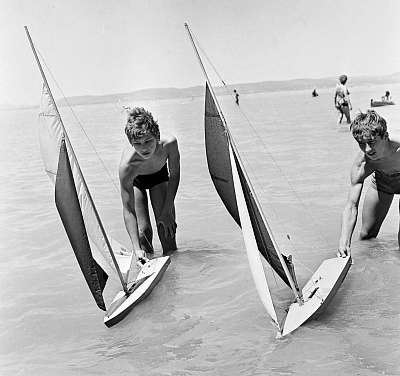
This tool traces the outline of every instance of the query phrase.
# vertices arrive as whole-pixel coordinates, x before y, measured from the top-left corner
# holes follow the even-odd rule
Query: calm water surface
[[[108,330],[103,324],[103,313],[97,309],[83,279],[55,209],[51,186],[43,170],[37,138],[37,110],[1,112],[0,207],[0,278],[1,282],[0,333],[0,375],[7,375],[252,375],[399,375],[400,341],[400,255],[397,244],[398,200],[394,202],[377,240],[353,243],[354,263],[338,294],[322,317],[305,325],[286,338],[278,340],[255,290],[248,266],[240,232],[220,202],[209,177],[205,158],[203,128],[203,98],[134,103],[151,110],[160,123],[162,133],[172,133],[178,137],[181,152],[182,178],[176,202],[178,221],[178,249],[162,281],[148,298],[118,325]],[[222,104],[251,179],[279,244],[285,253],[292,253],[300,283],[304,283],[323,259],[334,255],[339,234],[340,216],[346,198],[350,165],[358,148],[345,125],[337,126],[331,90],[321,90],[318,98],[312,98],[310,92],[288,92],[241,95],[241,105],[245,118],[228,95],[222,98]],[[123,116],[114,104],[75,106],[74,111],[79,118],[103,162],[101,163],[68,108],[60,108],[106,230],[124,243],[129,244],[123,223],[118,189],[117,168],[122,147],[126,144],[123,128]],[[370,98],[380,96],[387,88],[380,86],[351,89],[354,109],[367,109]],[[281,313],[292,299],[289,290],[269,276],[275,300]],[[397,105],[377,110],[388,119],[390,132],[400,131],[400,112]],[[112,282],[106,287],[106,297],[109,302],[118,286]],[[393,85],[389,90],[400,102],[400,85]]]

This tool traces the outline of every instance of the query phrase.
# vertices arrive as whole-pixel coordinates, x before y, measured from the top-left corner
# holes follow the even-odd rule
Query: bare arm
[[[169,174],[170,174],[166,196],[164,204],[159,217],[157,221],[157,225],[160,224],[164,227],[164,232],[165,236],[169,236],[174,237],[176,228],[174,206],[174,202],[179,184],[180,180],[180,155],[178,145],[176,138],[173,138],[168,144],[168,160]]]
[[[348,90],[346,90],[346,97],[349,107],[350,110],[352,110],[352,106],[350,98],[350,94]]]
[[[175,137],[168,146],[169,147],[168,164],[170,177],[169,175],[169,179],[168,188],[165,202],[162,210],[162,214],[167,211],[171,211],[174,205],[174,202],[179,184],[180,180],[180,156],[177,139]]]
[[[341,256],[345,256],[350,253],[351,240],[357,220],[359,199],[360,199],[363,183],[359,183],[352,185],[349,192],[347,202],[345,206],[344,210],[342,214],[342,219],[341,234],[339,242],[339,247],[338,249]]]
[[[365,160],[363,155],[357,156],[357,158],[352,167],[351,174],[351,184],[346,204],[342,214],[341,236],[340,237],[338,250],[341,257],[343,257],[350,254],[351,240],[357,220],[359,203],[363,185],[365,178],[372,173],[365,166]]]
[[[121,167],[119,172],[120,178],[121,196],[123,207],[123,215],[125,226],[131,240],[133,250],[135,253],[137,259],[144,258],[146,257],[145,253],[141,249],[139,238],[139,233],[138,229],[136,213],[135,208],[135,202],[133,184],[133,177],[130,177],[126,167]]]

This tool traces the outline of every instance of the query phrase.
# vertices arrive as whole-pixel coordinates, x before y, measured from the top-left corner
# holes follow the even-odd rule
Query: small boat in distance
[[[390,105],[396,105],[394,104],[396,103],[391,100],[385,100],[375,101],[372,99],[371,98],[370,105],[372,107],[378,107]]]
[[[109,327],[119,322],[141,301],[151,292],[161,278],[170,263],[170,256],[158,257],[145,262],[136,276],[136,259],[133,252],[129,251],[114,239],[107,235],[87,185],[47,80],[37,53],[28,30],[25,26],[27,36],[43,80],[42,102],[39,117],[39,134],[41,154],[47,174],[55,186],[54,191],[56,207],[83,275],[98,307],[106,312],[104,319],[105,325]],[[103,291],[110,276],[120,281],[122,288],[108,307],[103,296]]]

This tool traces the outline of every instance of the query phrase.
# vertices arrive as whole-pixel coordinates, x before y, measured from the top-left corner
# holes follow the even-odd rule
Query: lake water
[[[377,239],[361,242],[357,240],[357,225],[352,248],[354,263],[338,293],[320,320],[309,322],[287,337],[279,339],[258,297],[251,277],[240,231],[227,213],[215,191],[208,173],[204,150],[203,117],[204,106],[202,98],[137,102],[152,111],[163,132],[177,135],[181,153],[181,182],[176,201],[179,248],[161,282],[147,299],[138,306],[121,323],[110,329],[104,327],[102,311],[98,310],[85,284],[55,208],[52,187],[43,169],[37,138],[37,110],[0,111],[1,156],[0,165],[0,280],[1,284],[0,329],[0,375],[7,375],[238,375],[399,375],[400,341],[400,255],[397,244],[398,216],[398,199],[394,201]],[[318,98],[304,91],[240,95],[240,109],[229,95],[220,100],[247,169],[276,238],[284,253],[293,255],[299,281],[302,285],[323,260],[335,255],[339,236],[341,213],[346,199],[349,181],[349,169],[357,149],[346,124],[337,125],[332,90],[321,90]],[[123,127],[124,116],[114,103],[101,105],[75,106],[74,110],[102,161],[97,156],[69,109],[62,107],[61,111],[83,171],[107,231],[123,243],[129,244],[123,221],[118,189],[117,168],[122,149],[126,143]],[[354,111],[368,109],[369,99],[379,97],[388,88],[381,86],[351,88]],[[388,120],[389,132],[400,131],[400,113],[398,105],[376,109]],[[281,310],[292,300],[289,290],[269,276],[274,296]],[[106,288],[106,300],[110,301],[119,286],[111,281]],[[394,99],[400,101],[400,85],[391,85],[390,90]]]

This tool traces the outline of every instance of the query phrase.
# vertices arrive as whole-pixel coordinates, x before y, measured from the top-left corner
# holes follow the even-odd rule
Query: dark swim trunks
[[[400,172],[389,174],[383,173],[382,171],[376,170],[372,177],[371,184],[374,189],[390,194],[400,194]]]
[[[167,163],[165,163],[165,165],[158,171],[152,174],[140,175],[136,176],[136,177],[133,182],[133,185],[142,190],[150,189],[156,185],[166,181],[169,181],[169,172],[167,167]]]

